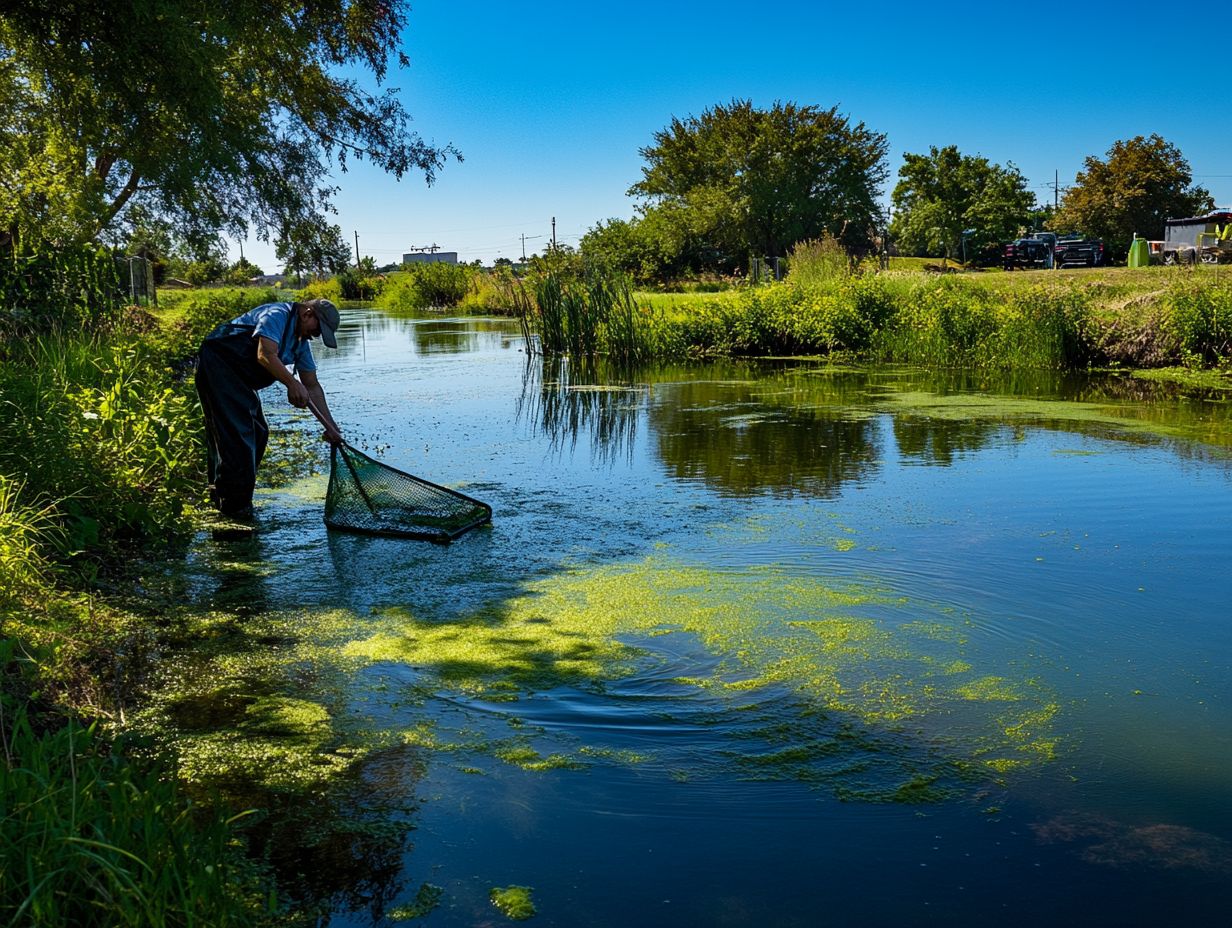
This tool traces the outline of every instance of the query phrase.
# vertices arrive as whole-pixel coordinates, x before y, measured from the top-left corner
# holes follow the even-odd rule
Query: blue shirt
[[[279,360],[287,366],[293,365],[295,372],[316,371],[317,367],[307,339],[302,340],[297,337],[297,325],[292,304],[284,302],[276,302],[261,305],[232,320],[233,325],[255,326],[254,338],[264,336],[277,343]]]

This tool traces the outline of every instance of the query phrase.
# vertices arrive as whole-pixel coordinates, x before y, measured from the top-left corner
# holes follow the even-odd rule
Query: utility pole
[[[552,233],[551,238],[551,246],[553,251],[557,250],[556,249],[556,220],[554,215],[551,220]]]
[[[360,264],[360,254],[358,240],[358,233],[356,229],[355,233],[355,242],[356,264],[357,270]]]
[[[527,259],[525,252],[525,243],[528,239],[533,240],[543,237],[541,236],[527,236],[524,232],[520,237],[522,248],[522,263],[525,264]]]
[[[1054,170],[1054,213],[1059,207],[1059,170]]]

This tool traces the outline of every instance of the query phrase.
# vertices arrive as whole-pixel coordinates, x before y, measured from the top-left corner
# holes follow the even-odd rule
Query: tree
[[[744,266],[750,253],[770,256],[785,255],[794,243],[828,232],[853,246],[868,241],[880,215],[877,196],[887,176],[885,136],[868,130],[863,123],[854,125],[834,108],[776,102],[770,110],[755,109],[749,100],[734,100],[728,105],[718,105],[684,121],[674,117],[669,127],[654,134],[654,144],[639,150],[646,162],[642,179],[628,193],[643,198],[642,222],[652,221],[676,235],[689,263],[700,262],[707,269],[732,271]]]
[[[94,240],[137,203],[173,222],[182,235],[215,236],[222,230],[239,236],[252,227],[262,239],[322,211],[334,191],[328,173],[335,167],[345,171],[350,159],[368,160],[399,178],[409,170],[421,171],[429,183],[454,149],[428,145],[408,129],[409,117],[392,90],[368,92],[353,75],[367,71],[380,85],[396,50],[407,12],[406,0],[237,0],[233,2],[114,0],[6,0],[0,20],[0,228],[30,239],[65,244]]]
[[[228,268],[223,279],[225,283],[236,285],[243,285],[253,278],[264,274],[263,270],[245,258],[241,258]]]
[[[1085,158],[1085,169],[1077,174],[1075,185],[1067,190],[1053,224],[1056,229],[1077,230],[1102,238],[1114,255],[1125,256],[1135,232],[1146,238],[1162,238],[1165,219],[1198,215],[1214,207],[1209,191],[1193,184],[1190,167],[1178,148],[1157,134],[1114,142],[1103,162],[1093,155]]]
[[[963,232],[974,229],[965,242],[968,254],[975,254],[999,242],[1014,237],[1020,228],[1030,225],[1036,206],[1034,194],[1027,188],[1027,181],[1013,164],[1003,167],[982,157],[962,155],[955,145],[942,148],[931,147],[928,155],[906,153],[892,197],[895,213],[890,232],[901,251],[921,255],[956,255],[961,252]]]
[[[276,241],[276,257],[284,266],[286,274],[290,275],[312,270],[317,276],[340,273],[350,267],[351,250],[338,225],[317,220],[311,222],[295,224],[281,234]]]

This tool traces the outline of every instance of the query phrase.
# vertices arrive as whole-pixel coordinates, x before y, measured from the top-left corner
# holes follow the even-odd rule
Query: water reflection
[[[571,364],[568,358],[545,358],[528,355],[523,380],[522,392],[517,404],[517,418],[548,439],[554,452],[575,451],[581,434],[588,434],[595,459],[609,464],[622,457],[627,461],[632,460],[640,418],[648,397],[649,386],[618,379],[616,370],[594,361],[584,364]]]
[[[830,406],[825,382],[815,382],[802,389],[800,385],[777,384],[785,389],[769,389],[766,380],[742,382],[685,381],[658,388],[649,416],[657,453],[671,476],[700,480],[724,493],[790,495],[800,493],[828,499],[845,483],[865,479],[876,472],[882,453],[876,422],[865,416],[852,416],[841,406]]]

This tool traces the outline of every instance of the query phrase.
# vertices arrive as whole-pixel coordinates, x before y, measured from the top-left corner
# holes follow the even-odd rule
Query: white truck
[[[1202,216],[1166,220],[1163,241],[1148,241],[1152,261],[1169,265],[1199,262],[1213,264],[1232,261],[1232,211],[1217,210]]]

